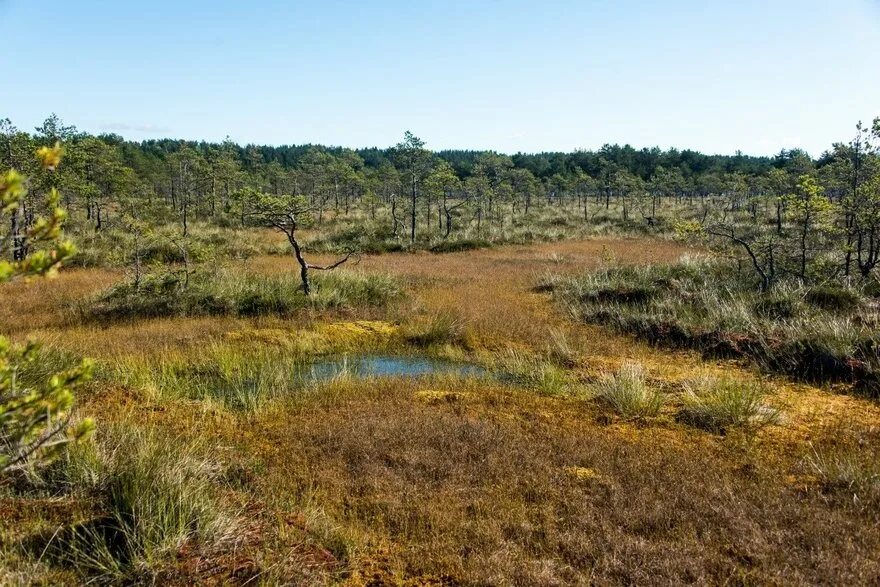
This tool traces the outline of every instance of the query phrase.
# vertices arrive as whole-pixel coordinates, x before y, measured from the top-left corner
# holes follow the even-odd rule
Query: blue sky
[[[389,146],[409,128],[434,148],[489,148],[507,152],[598,148],[605,143],[687,148],[716,153],[775,153],[782,148],[803,147],[816,156],[834,141],[849,139],[856,121],[880,116],[880,0],[602,1],[574,0],[321,1],[231,0],[122,1],[0,0],[1,62],[5,88],[0,103],[0,115],[29,130],[54,110],[66,121],[91,132],[111,131],[133,139],[171,137],[277,144],[310,142],[350,146]]]

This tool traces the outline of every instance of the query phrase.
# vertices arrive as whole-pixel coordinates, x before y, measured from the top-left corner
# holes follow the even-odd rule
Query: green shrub
[[[685,389],[684,404],[677,415],[679,420],[693,426],[718,433],[723,433],[734,427],[755,429],[778,421],[780,415],[778,410],[767,405],[763,401],[766,391],[763,386],[731,377],[714,378],[705,377],[688,382]]]
[[[9,472],[27,470],[35,463],[48,461],[57,456],[65,444],[85,438],[93,432],[95,426],[91,419],[83,419],[75,425],[70,424],[73,401],[73,391],[91,378],[93,363],[87,359],[74,364],[69,356],[59,352],[41,352],[39,345],[32,343],[22,346],[12,344],[0,335],[0,479]]]
[[[662,393],[649,386],[646,382],[644,368],[638,363],[626,363],[615,372],[603,375],[593,387],[595,398],[621,416],[628,419],[646,418],[658,415],[664,403],[664,397]]]

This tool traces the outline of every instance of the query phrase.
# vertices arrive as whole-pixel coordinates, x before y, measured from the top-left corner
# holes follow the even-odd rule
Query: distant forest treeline
[[[568,175],[580,171],[596,178],[610,163],[644,180],[651,178],[659,167],[666,169],[680,169],[685,178],[711,172],[756,175],[765,173],[773,168],[784,168],[791,160],[809,156],[803,150],[784,150],[772,157],[747,155],[740,153],[733,155],[710,155],[688,149],[673,149],[663,150],[658,147],[636,149],[629,145],[606,144],[597,151],[579,150],[567,153],[563,152],[520,153],[509,156],[515,168],[528,170],[538,178],[547,179],[555,175]],[[162,158],[181,149],[184,144],[203,154],[232,145],[243,165],[257,161],[268,164],[276,161],[285,168],[292,168],[300,164],[310,151],[319,151],[338,156],[350,150],[360,157],[366,167],[374,169],[393,162],[393,147],[381,148],[375,147],[351,149],[315,144],[283,145],[279,146],[178,140],[174,139],[155,139],[140,141],[129,141],[116,134],[101,134],[96,137],[108,144],[120,146],[131,163],[141,157]],[[446,149],[434,152],[436,156],[450,164],[460,178],[464,179],[472,175],[481,155],[498,152],[486,150]],[[821,165],[822,159],[816,162]]]

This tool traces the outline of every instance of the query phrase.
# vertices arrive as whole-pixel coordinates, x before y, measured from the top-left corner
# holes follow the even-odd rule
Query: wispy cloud
[[[134,124],[111,122],[113,123],[105,123],[100,126],[100,130],[111,132],[132,132],[155,133],[168,133],[171,129],[162,126],[150,124]]]

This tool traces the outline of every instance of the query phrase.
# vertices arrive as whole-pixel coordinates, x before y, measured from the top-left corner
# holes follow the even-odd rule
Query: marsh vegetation
[[[505,156],[495,153],[431,152],[412,134],[389,150],[246,146],[166,141],[133,142],[81,134],[51,117],[35,136],[3,126],[4,161],[29,173],[31,190],[11,208],[20,223],[58,209],[70,249],[9,223],[16,277],[41,249],[67,253],[56,279],[13,279],[2,285],[3,380],[15,382],[16,397],[43,397],[53,416],[82,432],[4,472],[0,486],[0,582],[50,584],[399,584],[868,583],[880,575],[877,376],[880,371],[875,231],[880,164],[866,128],[816,161],[797,151],[774,157],[718,157],[607,146],[600,152]],[[63,140],[64,154],[52,171],[30,162],[31,150]],[[54,187],[59,195],[47,209],[42,200]]]

